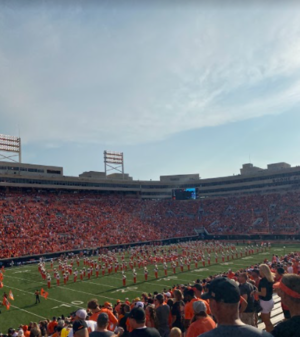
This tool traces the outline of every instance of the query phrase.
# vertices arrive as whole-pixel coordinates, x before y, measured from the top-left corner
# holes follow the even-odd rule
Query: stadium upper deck
[[[205,179],[200,179],[199,174],[165,176],[161,176],[159,181],[141,181],[133,180],[127,174],[123,180],[117,175],[106,175],[100,172],[86,172],[78,177],[64,176],[62,167],[45,166],[19,163],[4,162],[0,162],[0,187],[36,188],[41,189],[56,189],[100,191],[104,193],[108,193],[115,192],[130,196],[134,196],[145,199],[167,199],[172,197],[172,190],[176,189],[193,188],[198,188],[198,197],[212,197],[249,194],[258,193],[269,193],[294,190],[300,188],[300,166],[292,167],[288,164],[282,163],[268,165],[268,169],[262,169],[255,167],[251,164],[244,164],[240,174],[235,176]]]

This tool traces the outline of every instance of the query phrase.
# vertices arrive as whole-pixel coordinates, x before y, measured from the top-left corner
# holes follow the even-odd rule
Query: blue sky
[[[300,5],[293,1],[255,1],[213,1],[161,1],[0,1],[0,134],[21,134],[23,145],[23,162],[64,166],[66,175],[77,175],[86,170],[103,170],[103,150],[124,151],[125,169],[136,179],[158,179],[160,175],[169,174],[200,173],[203,178],[238,174],[242,164],[250,161],[264,169],[268,163],[283,161],[296,165],[300,164],[299,152],[300,98]]]

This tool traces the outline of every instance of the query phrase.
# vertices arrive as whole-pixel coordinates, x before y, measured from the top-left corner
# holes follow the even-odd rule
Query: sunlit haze
[[[294,166],[300,164],[299,152],[300,138],[300,4],[295,1],[52,1],[2,1],[0,6],[0,133],[22,136],[23,163],[64,166],[64,175],[77,175],[87,170],[103,171],[103,150],[124,151],[125,171],[135,179],[149,179],[158,180],[160,175],[198,173],[204,178],[238,174],[243,163],[250,162],[265,169],[268,163],[286,162]]]

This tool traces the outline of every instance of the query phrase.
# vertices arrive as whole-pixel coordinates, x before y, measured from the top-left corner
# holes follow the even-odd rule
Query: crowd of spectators
[[[105,245],[124,244],[181,237],[192,236],[196,234],[194,229],[205,227],[210,234],[238,235],[243,234],[280,234],[293,235],[299,233],[300,209],[300,192],[293,192],[278,194],[255,195],[238,197],[215,198],[191,201],[131,199],[116,195],[111,196],[93,193],[77,192],[59,192],[31,191],[25,192],[12,191],[0,193],[0,258],[14,257],[86,248],[100,247]]]
[[[261,265],[253,265],[235,272],[230,271],[211,276],[193,283],[177,285],[152,294],[142,293],[140,297],[131,300],[127,298],[123,301],[118,300],[115,304],[107,302],[100,306],[97,299],[89,300],[86,308],[81,308],[74,312],[68,317],[55,317],[51,320],[45,320],[38,323],[31,322],[27,325],[20,325],[17,329],[9,328],[8,337],[111,337],[115,336],[132,337],[180,337],[184,335],[188,337],[197,337],[201,335],[208,337],[219,336],[272,336],[256,328],[259,311],[267,331],[276,337],[297,337],[300,330],[300,284],[299,267],[300,253],[291,253],[279,259],[275,255],[270,262],[266,260]],[[272,309],[273,291],[277,291],[282,300],[286,320],[274,328],[269,318]],[[291,269],[295,264],[297,268]]]

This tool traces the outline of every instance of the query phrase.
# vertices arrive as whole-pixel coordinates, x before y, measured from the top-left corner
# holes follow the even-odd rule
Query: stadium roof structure
[[[257,170],[252,164],[244,164],[240,175],[224,177],[204,179],[200,179],[199,174],[194,174],[161,176],[159,181],[144,181],[134,180],[127,174],[123,175],[117,174],[107,175],[103,172],[94,172],[96,171],[85,172],[77,177],[64,176],[62,167],[28,164],[22,163],[0,162],[0,187],[11,188],[27,188],[96,191],[103,193],[121,193],[127,196],[132,196],[147,199],[167,199],[172,197],[174,189],[182,189],[193,188],[197,189],[197,196],[200,198],[222,196],[261,193],[282,192],[300,188],[300,166],[292,167],[286,163],[269,164],[267,169],[261,169]]]

